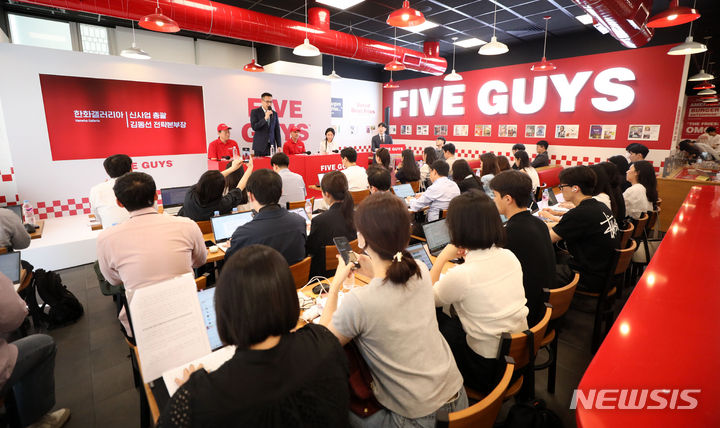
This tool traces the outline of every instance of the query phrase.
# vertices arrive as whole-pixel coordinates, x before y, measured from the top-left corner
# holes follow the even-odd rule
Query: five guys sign
[[[308,124],[299,122],[302,118],[302,100],[285,100],[273,99],[273,110],[278,116],[282,135],[283,143],[291,138],[289,130],[292,124],[299,129],[299,140],[306,141],[309,137]],[[246,143],[251,143],[254,133],[249,122],[243,125],[242,130],[242,138]],[[247,116],[249,121],[250,112],[261,105],[261,98],[248,98],[247,103]]]
[[[627,50],[588,56],[554,60],[557,70],[540,73],[531,71],[529,64],[483,69],[462,73],[463,81],[450,83],[442,81],[442,76],[421,78],[402,81],[400,89],[385,89],[383,93],[384,107],[391,107],[391,122],[397,126],[396,138],[419,139],[433,139],[433,125],[448,125],[447,140],[501,142],[512,143],[523,140],[525,125],[542,124],[547,126],[547,138],[552,144],[567,145],[601,145],[605,147],[626,147],[630,124],[647,124],[660,125],[660,140],[645,142],[652,149],[668,149],[674,125],[676,110],[679,101],[685,57],[667,56],[668,45],[649,48]],[[617,125],[617,133],[615,139],[589,141],[590,125]],[[578,139],[554,139],[555,125],[579,125]],[[512,138],[498,136],[498,125],[517,125],[518,137]],[[491,137],[476,137],[473,132],[475,125],[492,124]],[[454,136],[453,125],[468,125],[468,135]],[[429,125],[429,137],[416,135],[417,125]],[[402,125],[410,125],[411,134],[398,135]]]

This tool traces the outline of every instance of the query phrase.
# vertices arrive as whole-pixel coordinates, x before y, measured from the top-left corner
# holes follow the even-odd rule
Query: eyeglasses
[[[557,187],[561,190],[566,187],[572,187],[572,185],[566,184],[562,184],[558,185],[559,186]]]

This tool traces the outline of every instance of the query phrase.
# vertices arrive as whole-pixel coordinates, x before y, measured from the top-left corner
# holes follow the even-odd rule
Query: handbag
[[[368,366],[354,341],[350,341],[344,347],[345,352],[348,360],[349,372],[350,406],[350,410],[359,417],[365,418],[374,414],[384,407],[375,398],[372,388],[373,379]]]

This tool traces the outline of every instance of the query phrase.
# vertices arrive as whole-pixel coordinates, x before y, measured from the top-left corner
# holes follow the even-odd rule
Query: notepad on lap
[[[216,370],[226,362],[232,358],[235,352],[235,346],[226,346],[215,351],[209,354],[196,359],[187,363],[166,371],[162,373],[163,380],[170,396],[174,394],[179,387],[178,387],[174,379],[182,378],[183,374],[183,370],[193,364],[197,368],[199,364],[202,364],[204,369],[208,372]]]

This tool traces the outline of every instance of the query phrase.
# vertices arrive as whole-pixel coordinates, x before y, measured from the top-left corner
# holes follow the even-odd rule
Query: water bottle
[[[236,207],[235,206],[232,210],[232,213],[236,213],[238,212],[238,208]]]
[[[239,156],[238,153],[237,147],[232,147],[232,158],[234,159],[238,159]]]
[[[305,203],[305,211],[307,215],[307,216],[310,220],[312,214],[312,210],[313,206],[312,205],[312,201],[308,199]]]
[[[273,156],[275,155],[276,147],[273,143],[270,148],[270,155]]]
[[[214,212],[213,216],[216,217],[217,217],[221,214],[220,213],[219,211],[214,211]]]
[[[36,219],[33,206],[32,205],[28,200],[24,200],[23,204],[24,222],[26,224],[36,225]]]

